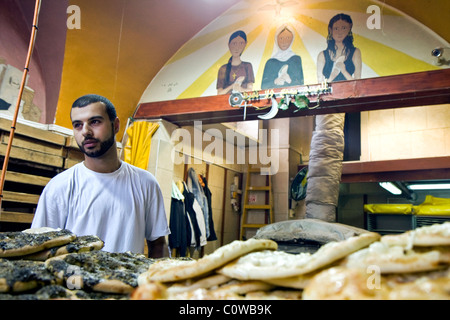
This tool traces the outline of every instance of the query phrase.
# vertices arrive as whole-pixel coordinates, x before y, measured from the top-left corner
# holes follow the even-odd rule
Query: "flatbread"
[[[148,282],[140,284],[131,294],[130,297],[131,300],[167,300],[167,288],[165,285],[158,282]]]
[[[66,244],[73,241],[77,236],[68,230],[59,230],[57,231],[51,231],[40,233],[16,232],[4,232],[0,233],[0,258],[7,257],[18,257],[41,251],[49,248]]]
[[[382,277],[382,281],[385,283],[387,288],[389,288],[389,294],[387,299],[394,300],[450,300],[450,268],[428,272],[423,272],[408,274],[391,274]]]
[[[338,266],[323,271],[313,278],[304,290],[302,298],[305,300],[365,300],[369,299],[374,300],[450,300],[450,269],[430,272],[423,272],[409,275],[387,275],[389,276],[378,275],[368,272],[362,269],[349,268]]]
[[[40,261],[44,261],[52,257],[63,255],[71,253],[78,253],[91,251],[96,250],[100,250],[104,247],[104,243],[99,237],[95,236],[87,235],[89,236],[80,236],[68,243],[61,246],[59,246],[21,257],[23,259]]]
[[[63,286],[58,284],[50,284],[43,287],[34,292],[6,293],[0,294],[0,300],[125,300],[127,296],[119,294],[112,294],[93,292],[87,292],[80,290],[70,290]]]
[[[144,272],[156,260],[147,258],[143,255],[133,254],[128,252],[124,253],[111,253],[103,251],[92,251],[90,252],[78,253],[59,256],[46,260],[45,264],[48,270],[58,278],[64,281],[65,285],[70,289],[74,289],[110,293],[130,294],[138,284],[137,279],[139,274]]]
[[[331,242],[326,244],[320,248],[317,252],[313,254],[311,261],[299,274],[306,274],[317,270],[321,268],[331,264],[347,256],[352,253],[362,249],[379,240],[381,236],[377,233],[373,232],[369,232],[357,236],[351,237],[343,241],[337,242]]]
[[[261,291],[268,291],[274,288],[274,285],[262,281],[254,280],[244,281],[240,281],[234,280],[213,290],[209,290],[209,294],[218,299],[224,298],[231,294],[242,296],[250,292]]]
[[[341,263],[348,268],[357,268],[365,270],[370,266],[375,266],[382,274],[393,273],[407,273],[434,270],[442,268],[439,250],[435,250],[422,252],[416,252],[413,250],[405,250],[405,248],[401,246],[389,246],[381,242],[375,242],[367,248],[354,253],[350,255]]]
[[[1,259],[0,257],[0,292],[6,293],[11,292],[15,293],[28,291],[42,287],[46,285],[54,284],[58,283],[58,279],[46,269],[44,263],[24,260],[15,260]]]
[[[222,285],[227,282],[231,281],[231,278],[224,275],[218,274],[213,274],[203,278],[192,280],[184,280],[186,281],[176,283],[172,285],[167,289],[170,295],[171,294],[183,292],[192,291],[203,288],[204,289],[208,289]]]
[[[163,269],[152,268],[146,272],[147,273],[140,278],[150,282],[155,281],[164,282],[173,282],[196,277],[206,274],[218,268],[239,257],[254,251],[263,250],[277,250],[277,243],[271,240],[259,239],[248,239],[250,240],[242,241],[237,240],[219,248],[212,253],[192,262]]]
[[[276,278],[283,278],[295,275],[311,261],[312,257],[310,253],[291,254],[283,251],[275,251],[263,250],[265,251],[253,252],[245,255],[221,268],[218,272],[232,278],[243,280],[264,280]]]
[[[398,235],[386,235],[381,238],[381,242],[391,246],[401,246],[411,248],[414,246],[450,246],[450,221],[439,224],[434,224],[430,226],[426,226],[414,229]]]
[[[367,246],[380,238],[380,234],[369,232],[337,242],[330,242],[324,245],[317,251],[313,254],[306,253],[294,254],[290,254],[283,252],[273,252],[267,251],[250,253],[223,267],[218,272],[233,278],[244,280],[262,280],[284,278],[292,277],[307,274],[317,270],[347,256],[351,253]]]
[[[434,246],[428,247],[422,246],[424,247],[414,247],[414,251],[418,253],[422,253],[432,251],[438,251],[439,253],[439,259],[440,263],[446,264],[450,264],[450,246]]]
[[[194,290],[182,292],[172,292],[168,289],[166,299],[173,300],[240,300],[245,298],[247,294],[252,292],[269,291],[275,287],[262,281],[253,280],[247,281],[232,280],[216,288],[199,288]]]
[[[325,269],[313,278],[303,291],[302,300],[309,300],[374,300],[386,299],[388,292],[386,286],[368,285],[371,284],[370,278],[372,275],[361,269],[353,269],[342,267],[332,267],[334,268]]]
[[[434,279],[425,278],[421,278],[413,282],[409,283],[401,284],[391,289],[387,299],[392,300],[450,300],[450,278],[446,278]]]
[[[265,291],[258,291],[250,292],[245,295],[245,299],[248,300],[301,300],[303,291],[301,290],[291,290],[275,289],[277,290]]]
[[[267,279],[263,281],[265,281],[273,285],[279,286],[280,287],[298,289],[304,289],[309,283],[313,277],[319,273],[322,269],[320,269],[320,270],[309,273],[291,277],[283,278]]]

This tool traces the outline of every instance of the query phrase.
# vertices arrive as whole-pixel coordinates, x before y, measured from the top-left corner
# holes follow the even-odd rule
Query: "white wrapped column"
[[[345,117],[345,113],[334,114],[316,115],[316,127],[312,136],[308,167],[306,201],[306,218],[312,218],[332,222],[336,221],[336,208],[338,203],[339,189],[342,171],[342,165],[344,149],[344,134],[343,130]]]

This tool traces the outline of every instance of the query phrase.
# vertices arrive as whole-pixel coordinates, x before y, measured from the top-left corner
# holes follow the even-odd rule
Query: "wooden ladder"
[[[245,233],[246,229],[258,229],[266,225],[274,222],[273,211],[273,197],[271,175],[261,175],[261,168],[254,168],[248,167],[248,171],[244,196],[244,203],[240,229],[240,239],[245,241],[246,237]],[[249,223],[248,221],[251,214],[258,214],[262,215],[262,210],[264,213],[264,223]],[[256,199],[260,200],[259,194],[264,194],[265,198],[264,204],[257,204],[249,199],[250,195],[255,195]],[[260,179],[259,183],[254,184],[253,180],[257,179]],[[265,184],[261,186],[261,180],[265,179]]]

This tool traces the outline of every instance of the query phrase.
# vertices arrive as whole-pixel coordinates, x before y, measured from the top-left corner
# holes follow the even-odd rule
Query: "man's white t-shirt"
[[[99,173],[86,168],[83,162],[77,164],[54,177],[42,191],[31,228],[48,227],[68,229],[79,236],[86,235],[96,235],[105,242],[103,250],[111,252],[124,252],[129,251],[137,253],[144,253],[144,239],[151,241],[170,233],[167,222],[162,194],[158,182],[151,173],[122,161],[120,168],[112,173]]]

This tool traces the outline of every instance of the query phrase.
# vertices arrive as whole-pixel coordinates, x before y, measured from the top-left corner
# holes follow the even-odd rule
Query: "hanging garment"
[[[187,216],[185,208],[184,197],[178,186],[172,181],[172,196],[171,203],[170,220],[169,224],[171,232],[168,238],[169,244],[170,249],[175,249],[178,251],[178,255],[182,257],[187,257],[187,248],[191,246],[192,240],[192,234],[190,221]]]
[[[185,208],[185,215],[187,219],[187,234],[188,240],[187,238],[188,247],[196,247],[196,235],[194,231],[194,226],[189,214],[186,210],[186,203],[184,204]]]
[[[202,187],[200,184],[197,174],[193,168],[189,168],[188,171],[187,182],[187,186],[190,192],[194,194],[195,198],[198,202],[203,212],[204,219],[206,232],[206,238],[210,237],[209,230],[208,207],[207,200]]]
[[[209,236],[206,241],[213,241],[217,240],[217,237],[215,232],[213,219],[212,204],[212,194],[209,188],[208,187],[207,179],[205,177],[201,177],[204,184],[203,190],[207,200],[208,210],[209,232]]]
[[[199,222],[199,217],[202,221],[203,214],[197,209],[199,208],[198,201],[196,206],[197,212],[194,208],[194,204],[196,201],[194,194],[188,191],[186,185],[184,190],[183,195],[185,199],[185,209],[189,217],[192,224],[192,228],[195,241],[195,248],[199,248],[203,242],[203,238],[206,239],[204,235],[201,230],[200,225],[204,225],[204,223]],[[192,247],[192,242],[191,245]]]
[[[190,244],[191,239],[187,237],[187,229],[185,213],[184,206],[184,202],[175,198],[171,198],[171,203],[170,218],[169,225],[171,232],[168,237],[169,247],[171,249],[175,249],[178,251],[179,255],[183,257],[186,256],[187,249]]]
[[[193,204],[193,208],[196,214],[197,220],[198,226],[199,224],[200,234],[200,242],[199,246],[201,247],[206,245],[207,243],[207,239],[206,235],[207,233],[203,211],[198,202],[197,199],[194,198]]]
[[[124,146],[123,153],[124,151],[124,161],[131,164],[143,169],[147,170],[149,158],[151,143],[151,139],[153,135],[159,127],[159,124],[155,123],[151,123],[146,121],[137,121],[132,123],[126,131],[128,137]]]
[[[178,185],[174,182],[172,180],[172,190],[171,197],[176,199],[179,200],[184,200],[184,197],[182,191],[184,189],[180,189]]]

